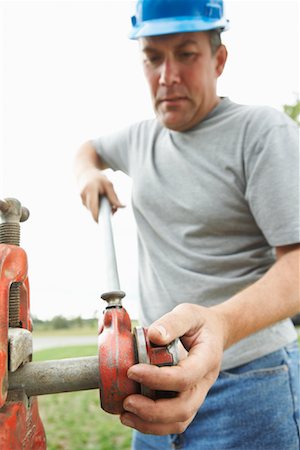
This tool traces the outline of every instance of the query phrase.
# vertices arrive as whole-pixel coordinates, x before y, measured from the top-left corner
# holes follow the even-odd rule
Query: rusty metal
[[[125,296],[126,295],[125,292],[121,291],[109,291],[111,292],[106,292],[101,295],[101,298],[107,302],[108,303],[108,307],[118,306],[122,306],[122,300]]]
[[[25,207],[21,205],[20,201],[14,198],[7,198],[0,201],[0,223],[17,223],[26,221],[29,217],[29,210]]]
[[[134,332],[135,341],[137,354],[137,358],[140,364],[141,363],[146,364],[150,364],[150,359],[146,341],[145,336],[145,332],[144,328],[140,327],[135,327]],[[141,394],[150,398],[154,398],[154,391],[144,385],[141,385]]]
[[[131,322],[128,313],[122,306],[122,299],[125,295],[124,291],[120,291],[120,287],[112,228],[111,219],[111,207],[107,197],[102,197],[100,205],[98,221],[101,229],[101,234],[103,238],[103,246],[105,253],[107,288],[107,292],[103,293],[101,297],[106,301],[108,305],[104,312],[103,321],[98,340],[99,372],[100,396],[101,407],[106,411],[113,414],[120,414],[123,410],[123,402],[128,395],[140,392],[139,385],[127,377],[127,371],[136,362],[136,355],[133,336],[131,332]]]
[[[9,205],[7,201],[4,201],[0,199],[0,213],[1,213],[5,214],[8,210],[9,209]]]
[[[140,363],[156,365],[159,367],[177,365],[179,361],[179,340],[176,339],[166,346],[159,346],[152,343],[151,342],[148,337],[148,329],[138,326],[134,330],[135,343],[137,351],[138,362]],[[170,391],[157,391],[149,389],[147,386],[141,385],[141,394],[153,399],[172,397],[176,396],[176,392]]]
[[[146,347],[149,359],[149,364],[155,365],[159,367],[177,365],[179,361],[179,339],[175,339],[169,344],[165,346],[161,346],[153,344],[149,339],[148,334],[148,328],[143,328]],[[139,341],[137,341],[137,348],[139,345]]]
[[[29,362],[15,372],[10,372],[8,380],[9,391],[14,390],[23,389],[28,397],[50,394],[95,389],[99,389],[99,381],[98,360],[97,355],[93,357],[86,357],[72,358],[57,360],[53,360],[38,362]]]
[[[12,283],[10,288],[9,301],[9,327],[16,328],[21,326],[20,317],[20,284],[22,283]]]
[[[158,366],[174,365],[178,363],[178,340],[174,341],[167,346],[156,346],[149,341],[147,330],[146,328],[136,327],[132,334],[131,327],[131,322],[128,314],[121,304],[121,300],[119,297],[117,306],[108,304],[103,317],[103,324],[100,330],[98,342],[99,364],[100,394],[101,407],[106,411],[113,414],[119,414],[123,412],[123,402],[127,396],[136,393],[140,393],[153,399],[175,395],[171,393],[153,391],[142,385],[131,380],[127,376],[127,371],[134,364],[139,363],[154,364]],[[103,297],[109,302],[110,298],[106,292]]]
[[[29,210],[21,205],[20,201],[14,198],[6,198],[4,201],[0,199],[0,243],[20,246],[20,227],[19,223],[27,220],[29,216]],[[12,283],[10,287],[9,302],[9,327],[21,327],[20,318],[20,283]]]
[[[108,303],[103,316],[103,323],[99,331],[98,357],[78,358],[39,362],[32,362],[32,349],[31,324],[29,306],[29,285],[27,273],[27,257],[25,251],[20,247],[17,239],[12,243],[0,243],[0,449],[11,450],[46,450],[46,439],[42,423],[39,416],[36,396],[48,394],[93,389],[100,387],[101,406],[107,412],[117,414],[122,413],[124,400],[129,394],[140,393],[156,398],[170,394],[148,390],[127,377],[127,371],[134,363],[143,362],[160,366],[176,364],[178,360],[176,342],[164,347],[155,346],[148,339],[147,329],[139,327],[132,333],[130,317],[122,305],[122,299],[126,294],[120,290],[112,233],[110,228],[108,240],[111,242],[106,246],[107,252],[111,254],[108,260],[113,267],[108,278],[108,291],[101,296]],[[18,232],[19,222],[27,219],[30,212],[14,199],[0,200],[0,219],[2,228],[5,232],[5,239],[14,240]],[[106,211],[103,215],[107,220],[104,228],[110,227],[110,208],[108,203],[104,201]],[[19,299],[15,306],[12,301],[15,297]],[[9,311],[13,311],[14,320],[9,315]],[[14,327],[8,327],[13,322]]]
[[[138,383],[133,382],[128,390],[127,371],[131,365],[139,362],[159,365],[157,366],[173,365],[177,363],[177,345],[175,341],[165,348],[152,345],[147,337],[147,329],[138,326],[132,335],[129,327],[128,316],[124,308],[108,308],[105,319],[105,327],[109,318],[113,318],[122,329],[109,329],[115,345],[116,339],[121,338],[121,347],[125,348],[125,354],[120,347],[120,361],[111,361],[112,355],[107,353],[108,347],[107,337],[101,333],[101,338],[104,342],[104,353],[101,353],[100,360],[96,357],[85,357],[37,362],[28,362],[14,371],[10,371],[8,375],[8,391],[23,389],[28,397],[49,394],[95,389],[99,388],[99,370],[100,372],[100,386],[105,388],[101,393],[101,398],[103,409],[108,410],[106,403],[109,399],[109,409],[118,407],[118,414],[122,409],[122,403],[127,395],[139,392],[141,388]],[[130,346],[135,344],[140,352],[128,355],[128,342]],[[156,393],[144,390],[143,394],[156,398]],[[125,327],[128,340],[124,341],[124,328]],[[122,383],[118,388],[116,393],[116,383]],[[28,350],[25,349],[24,359],[28,354]],[[119,372],[123,370],[126,365],[123,375]],[[124,391],[122,396],[120,390]]]
[[[104,312],[103,325],[100,331],[98,342],[99,368],[100,395],[101,407],[106,411],[113,414],[120,414],[123,410],[123,402],[128,395],[140,392],[139,385],[127,377],[127,371],[136,361],[136,356],[133,337],[131,330],[131,322],[128,314],[122,306],[117,306],[113,307],[107,307]]]
[[[21,328],[8,328],[8,350],[9,354],[8,363],[8,368],[10,372],[15,372],[20,366],[26,362],[31,361],[32,354],[33,350],[32,338],[32,334],[29,330]]]
[[[39,415],[37,397],[27,398],[23,391],[14,391],[10,393],[6,403],[0,410],[0,449],[5,450],[46,450],[46,438],[43,425]]]
[[[19,246],[20,244],[20,225],[17,223],[1,223],[0,226],[0,243],[10,244]]]
[[[104,239],[107,283],[109,291],[100,296],[109,304],[104,312],[103,321],[98,340],[100,389],[100,399],[102,408],[106,411],[113,414],[121,414],[124,400],[129,394],[140,393],[156,399],[159,394],[127,378],[127,371],[131,366],[139,362],[160,365],[168,365],[177,364],[178,360],[176,351],[177,343],[175,342],[166,347],[156,347],[152,345],[147,337],[147,329],[137,328],[133,334],[131,328],[131,322],[127,312],[122,306],[122,299],[125,295],[124,291],[120,291],[120,287],[111,221],[111,207],[107,197],[102,197],[98,219]]]
[[[15,282],[24,282],[27,277],[27,258],[26,254],[22,248],[11,245],[0,244],[0,408],[5,403],[7,394],[7,383],[8,361],[8,331],[9,325],[8,321],[9,315],[8,311],[9,301],[9,296],[11,284]]]
[[[46,450],[46,439],[44,429],[39,415],[37,401],[35,397],[28,398],[23,389],[8,391],[8,368],[17,372],[18,367],[31,359],[31,345],[30,332],[32,328],[29,307],[29,285],[27,273],[27,256],[25,252],[19,245],[20,232],[18,222],[26,220],[30,213],[15,199],[8,199],[4,201],[0,200],[0,257],[0,448],[7,450]],[[14,328],[10,329],[11,324]]]
[[[0,243],[10,244],[15,245],[20,245],[20,227],[19,223],[27,220],[29,216],[29,210],[25,207],[22,206],[20,202],[16,199],[12,198],[7,198],[4,200],[0,200]]]

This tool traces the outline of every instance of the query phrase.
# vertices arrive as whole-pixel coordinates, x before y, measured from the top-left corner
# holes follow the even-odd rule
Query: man
[[[107,168],[123,171],[133,178],[132,204],[137,224],[139,253],[140,319],[142,325],[149,326],[149,337],[156,344],[166,344],[178,336],[189,355],[176,366],[161,368],[139,364],[129,369],[128,377],[153,389],[178,391],[177,397],[155,401],[137,394],[126,398],[121,423],[136,429],[132,447],[139,450],[176,448],[213,450],[295,450],[299,448],[299,389],[298,354],[295,329],[288,318],[299,311],[299,217],[297,141],[297,126],[286,116],[268,107],[249,107],[233,103],[227,98],[219,98],[216,93],[217,80],[225,67],[227,52],[220,40],[220,32],[227,28],[221,0],[139,0],[131,37],[139,41],[146,78],[149,84],[157,119],[138,123],[121,132],[84,143],[76,158],[76,169],[82,200],[97,221],[99,195],[107,195],[114,211],[122,206],[112,185],[101,171]]]

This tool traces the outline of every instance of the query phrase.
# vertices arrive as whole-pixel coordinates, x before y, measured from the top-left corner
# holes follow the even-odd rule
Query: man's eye
[[[159,63],[161,59],[160,56],[156,55],[148,55],[145,60],[147,64],[148,63],[153,64],[153,65]]]
[[[183,61],[187,61],[195,59],[195,58],[197,54],[194,52],[181,52],[179,55],[179,59]]]

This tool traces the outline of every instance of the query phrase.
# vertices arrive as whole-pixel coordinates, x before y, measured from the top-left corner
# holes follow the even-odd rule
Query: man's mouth
[[[186,100],[186,97],[165,97],[161,99],[160,98],[159,102],[177,102],[182,100]]]
[[[164,97],[158,100],[158,103],[165,103],[174,104],[180,102],[188,100],[186,99],[188,98],[183,96],[179,96],[177,97]]]

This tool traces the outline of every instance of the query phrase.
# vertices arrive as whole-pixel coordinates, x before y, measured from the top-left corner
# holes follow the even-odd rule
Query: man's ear
[[[226,47],[222,44],[217,50],[215,56],[216,65],[215,68],[217,77],[219,77],[222,73],[224,69],[227,58],[227,51]]]

